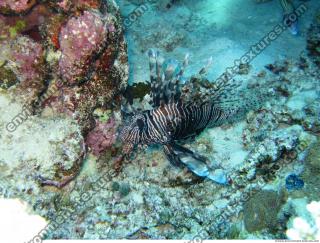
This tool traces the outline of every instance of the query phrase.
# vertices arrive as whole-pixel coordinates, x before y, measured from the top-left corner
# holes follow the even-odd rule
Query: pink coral
[[[82,79],[89,69],[89,65],[95,55],[104,47],[107,35],[107,30],[101,17],[86,10],[80,17],[74,17],[70,19],[60,32],[59,40],[62,53],[61,59],[59,61],[59,67],[60,73],[65,80],[67,80],[69,84],[74,84],[82,80]]]
[[[68,11],[70,8],[71,2],[68,0],[63,0],[57,3],[57,5],[65,11]]]
[[[44,55],[42,47],[40,44],[35,42],[29,38],[25,37],[19,37],[13,46],[13,49],[11,54],[15,62],[17,70],[17,75],[21,82],[35,80],[42,80],[41,66],[39,65],[43,64],[44,59]]]
[[[86,144],[91,148],[92,152],[95,156],[98,156],[113,145],[115,143],[116,139],[116,122],[114,118],[110,118],[107,122],[103,123],[99,121],[96,122],[96,126],[93,130],[89,132],[86,138]]]
[[[17,91],[19,91],[19,97],[26,101],[27,103],[31,103],[36,100],[38,96],[43,90],[45,88],[44,81],[45,72],[43,64],[44,64],[44,52],[42,46],[38,43],[27,37],[19,36],[16,40],[7,42],[5,41],[1,43],[0,50],[2,54],[1,59],[8,63],[7,64],[6,67],[11,70],[19,81],[19,83],[17,86]]]
[[[11,11],[15,13],[20,13],[29,10],[35,3],[36,5],[36,0],[0,0],[0,9],[4,10],[5,11]]]

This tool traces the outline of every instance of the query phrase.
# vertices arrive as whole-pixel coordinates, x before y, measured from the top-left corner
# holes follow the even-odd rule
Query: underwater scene
[[[320,237],[320,0],[54,0],[0,0],[0,242],[38,243],[47,240],[96,240],[115,239],[182,240],[186,243],[198,243],[206,240],[229,239],[299,240],[316,242]]]

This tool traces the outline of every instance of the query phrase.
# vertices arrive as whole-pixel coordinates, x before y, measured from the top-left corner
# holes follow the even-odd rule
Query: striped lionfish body
[[[234,102],[229,103],[230,97],[225,93],[234,94],[230,90],[233,86],[226,83],[219,85],[212,96],[213,100],[200,101],[189,97],[186,100],[182,94],[183,87],[186,87],[191,81],[181,84],[183,72],[188,62],[187,55],[182,66],[176,60],[170,60],[164,61],[156,51],[150,49],[149,56],[151,86],[153,109],[134,114],[127,125],[121,130],[120,137],[124,144],[124,153],[127,154],[138,144],[145,145],[158,144],[162,145],[167,158],[173,165],[180,166],[186,166],[194,173],[199,176],[211,178],[216,181],[214,175],[210,174],[210,167],[206,158],[178,144],[179,141],[194,137],[200,133],[206,128],[220,125],[234,118],[244,107]],[[199,71],[200,76],[205,74],[211,62],[210,60],[207,65]],[[226,183],[226,178],[221,179],[217,182]]]
[[[213,104],[208,103],[204,103],[200,105],[192,104],[193,103],[185,104],[179,102],[166,104],[152,110],[149,110],[135,116],[133,124],[136,127],[128,127],[122,130],[122,139],[127,142],[129,141],[134,144],[144,144],[148,145],[153,144],[166,144],[177,140],[186,139],[202,132],[206,127],[210,127],[215,124],[218,124],[227,118],[228,114],[223,113],[222,110],[217,107]]]

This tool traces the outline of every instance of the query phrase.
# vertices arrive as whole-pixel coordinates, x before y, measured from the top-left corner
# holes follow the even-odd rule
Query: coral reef
[[[42,29],[46,24],[47,20],[54,16],[52,9],[48,8],[47,4],[41,3],[37,3],[27,14],[14,16],[10,16],[12,15],[6,16],[0,15],[0,26],[3,28],[0,30],[1,36],[0,40],[11,40],[21,34],[29,37],[37,42],[41,42],[45,36],[41,33]]]
[[[320,142],[318,138],[318,141],[312,146],[306,159],[306,163],[307,167],[308,167],[315,172],[319,172],[320,170],[320,154],[318,149],[320,145]]]
[[[306,185],[309,185],[304,188],[304,192],[306,196],[312,200],[319,200],[320,191],[319,184],[317,178],[320,172],[319,163],[320,154],[319,151],[319,139],[313,143],[305,159],[305,167],[301,175],[301,177],[305,182]]]
[[[8,96],[1,95],[1,107],[6,106],[8,111],[1,116],[1,130],[2,142],[0,146],[1,153],[0,157],[2,178],[9,181],[14,180],[11,175],[16,174],[18,178],[15,179],[22,181],[28,178],[28,182],[14,185],[20,193],[26,192],[33,193],[37,193],[38,187],[36,184],[45,180],[49,180],[63,183],[67,178],[72,177],[78,173],[83,161],[85,155],[84,140],[78,125],[71,119],[31,117],[19,126],[17,130],[13,134],[6,130],[6,125],[10,120],[11,112],[19,113],[22,108],[22,104],[15,103],[14,105],[10,104],[13,100]]]
[[[99,0],[62,0],[52,3],[58,6],[57,7],[66,12],[71,12],[92,9],[98,9],[101,5],[101,1]]]
[[[88,11],[84,11],[82,15],[71,18],[61,28],[59,34],[59,40],[57,43],[55,31],[59,31],[59,29],[49,28],[52,37],[50,42],[53,43],[54,47],[59,49],[52,53],[51,66],[61,74],[63,85],[58,91],[53,94],[44,94],[44,106],[47,111],[56,112],[61,112],[73,117],[80,123],[84,133],[86,133],[92,129],[94,125],[93,112],[98,107],[119,108],[120,102],[119,91],[125,88],[128,74],[126,47],[118,17],[114,16],[109,12],[103,15],[95,10]],[[60,75],[53,74],[55,80],[60,80]],[[55,88],[55,83],[51,83],[48,89],[50,92],[50,87]],[[63,16],[61,20],[57,19],[60,25],[63,20]],[[113,10],[111,4],[109,9]]]
[[[77,0],[71,1],[67,0],[55,2],[38,2],[34,1],[29,11],[24,12],[24,16],[14,15],[0,15],[1,50],[0,65],[1,88],[16,96],[18,100],[23,100],[34,114],[59,115],[64,114],[79,122],[83,135],[93,129],[95,124],[93,116],[94,110],[98,107],[106,107],[117,110],[120,106],[120,99],[119,92],[126,87],[128,72],[126,47],[117,6],[111,1],[85,1]],[[16,1],[12,6],[23,5],[26,1]],[[2,3],[9,6],[6,1]]]
[[[307,67],[300,69],[301,62],[288,61],[288,71],[277,74],[271,72],[264,75],[263,79],[275,80],[288,78],[286,89],[288,95],[284,92],[280,92],[276,81],[271,82],[277,96],[267,104],[261,111],[248,114],[246,121],[233,125],[206,131],[187,147],[193,150],[199,151],[209,157],[213,166],[221,166],[231,179],[229,187],[215,184],[207,180],[200,180],[189,172],[172,167],[161,152],[153,148],[139,151],[116,177],[110,176],[108,172],[113,170],[110,162],[111,154],[101,154],[97,160],[90,157],[74,184],[70,184],[68,190],[72,190],[70,197],[62,196],[63,205],[72,205],[77,195],[90,191],[91,186],[97,184],[94,179],[99,175],[104,175],[104,183],[86,204],[80,209],[75,217],[79,224],[75,225],[73,220],[66,220],[60,228],[49,234],[48,238],[60,238],[111,239],[126,238],[135,239],[139,238],[158,239],[190,239],[199,235],[203,239],[240,237],[245,238],[283,238],[288,217],[281,218],[282,207],[288,197],[294,197],[296,192],[307,193],[308,181],[301,172],[304,165],[303,161],[308,158],[308,150],[314,146],[316,130],[306,123],[307,117],[316,120],[316,112],[306,112],[317,105],[317,96],[308,92],[318,86],[318,78],[314,76],[314,65],[307,59]],[[285,179],[290,173],[300,174],[306,184],[302,189],[287,192],[285,188]],[[290,102],[293,97],[297,97],[296,90],[302,90],[310,98],[299,104],[303,106],[305,111],[298,120],[296,113],[298,108]],[[96,121],[105,122],[110,119],[109,115],[100,110],[95,112]],[[255,210],[248,210],[250,204],[259,211],[261,218],[250,216]],[[260,83],[262,77],[256,77]],[[242,215],[246,222],[241,222]],[[141,100],[137,95],[135,100]],[[297,68],[302,71],[296,72]]]
[[[43,238],[50,239],[221,239],[225,238],[258,239],[286,238],[285,231],[289,229],[287,237],[311,239],[316,236],[315,223],[304,207],[312,200],[319,201],[319,135],[320,129],[319,70],[317,57],[312,55],[318,36],[311,31],[308,55],[302,54],[299,58],[280,60],[269,65],[263,70],[257,70],[256,64],[241,66],[239,79],[246,81],[252,79],[257,87],[266,82],[274,95],[261,110],[247,114],[246,119],[234,124],[207,130],[185,146],[208,157],[212,166],[228,175],[228,185],[221,185],[196,177],[188,171],[172,167],[157,147],[146,149],[142,148],[127,161],[123,161],[123,170],[115,174],[113,163],[120,150],[115,139],[119,123],[120,91],[125,89],[128,77],[127,48],[123,35],[119,12],[113,1],[89,0],[32,1],[16,10],[13,4],[27,3],[21,0],[14,2],[2,1],[0,20],[0,122],[0,196],[7,198],[20,198],[31,206],[34,212],[44,218],[50,226]],[[220,49],[236,52],[240,42],[244,47],[250,34],[264,34],[266,25],[258,16],[264,6],[260,5],[255,15],[260,27],[246,28],[245,39],[233,32],[233,37],[228,36],[227,30],[235,28],[238,23],[225,24],[226,17],[218,11],[207,10],[202,15],[178,4],[167,7],[173,1],[156,1],[141,18],[137,19],[128,36],[136,48],[132,52],[132,66],[133,80],[142,82],[127,89],[126,97],[131,97],[134,106],[141,103],[147,107],[150,97],[144,96],[151,87],[143,82],[148,74],[146,65],[140,56],[133,58],[135,54],[155,46],[171,52],[179,57],[188,50],[202,60],[213,54],[214,70],[224,70],[223,61],[232,57],[226,52],[215,52]],[[303,46],[299,37],[279,45],[284,40],[280,38],[273,44],[277,53],[289,47]],[[293,173],[304,181],[304,186],[298,190],[286,190],[286,180]],[[198,79],[193,88],[204,96],[207,89],[211,84],[206,80]],[[305,231],[301,232],[296,228],[295,217],[303,218],[310,226],[303,223]],[[78,28],[80,19],[93,29],[89,32],[83,27],[78,35],[71,31]],[[77,51],[64,40],[62,34],[67,33],[77,45]],[[14,119],[19,125],[14,132],[9,132],[6,125]],[[33,112],[26,110],[24,97],[29,98],[34,107]],[[198,61],[191,59],[191,71],[198,70]],[[98,35],[94,46],[88,38],[93,33]],[[63,70],[62,62],[68,61],[70,69]],[[226,28],[216,25],[218,15]],[[230,19],[236,20],[243,13],[238,11]],[[146,1],[130,0],[138,6]],[[198,1],[203,9],[208,8],[204,1]],[[32,81],[28,89],[18,88]],[[261,60],[262,66],[269,62],[269,58]],[[265,23],[276,23],[274,16]],[[251,21],[253,16],[245,15],[246,21]],[[82,59],[71,62],[76,55]],[[222,4],[230,1],[213,1]],[[95,23],[86,23],[91,18]],[[230,10],[227,5],[220,8]]]
[[[95,120],[95,111],[100,108],[109,110],[109,117],[120,108],[120,90],[124,89],[127,83],[128,71],[126,45],[123,35],[118,8],[113,1],[66,1],[54,2],[38,1],[21,15],[0,15],[0,44],[1,53],[0,62],[1,89],[0,102],[1,109],[5,110],[0,117],[1,139],[0,151],[1,195],[7,197],[20,197],[34,206],[37,212],[47,218],[50,210],[44,205],[53,205],[55,197],[59,196],[59,190],[69,184],[80,172],[85,160],[88,148],[95,154],[112,152],[111,161],[118,150],[113,150],[111,145],[115,142],[116,130],[120,119]],[[80,73],[74,72],[78,65],[82,69]],[[62,38],[66,35],[72,43]],[[25,2],[16,0],[15,4]],[[39,199],[34,195],[42,195]],[[68,67],[68,72],[63,67]]]

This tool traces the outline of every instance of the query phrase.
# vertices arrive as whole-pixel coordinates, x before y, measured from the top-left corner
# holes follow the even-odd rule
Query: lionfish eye
[[[144,121],[141,119],[137,119],[136,123],[137,123],[139,130],[142,131],[144,127]]]

